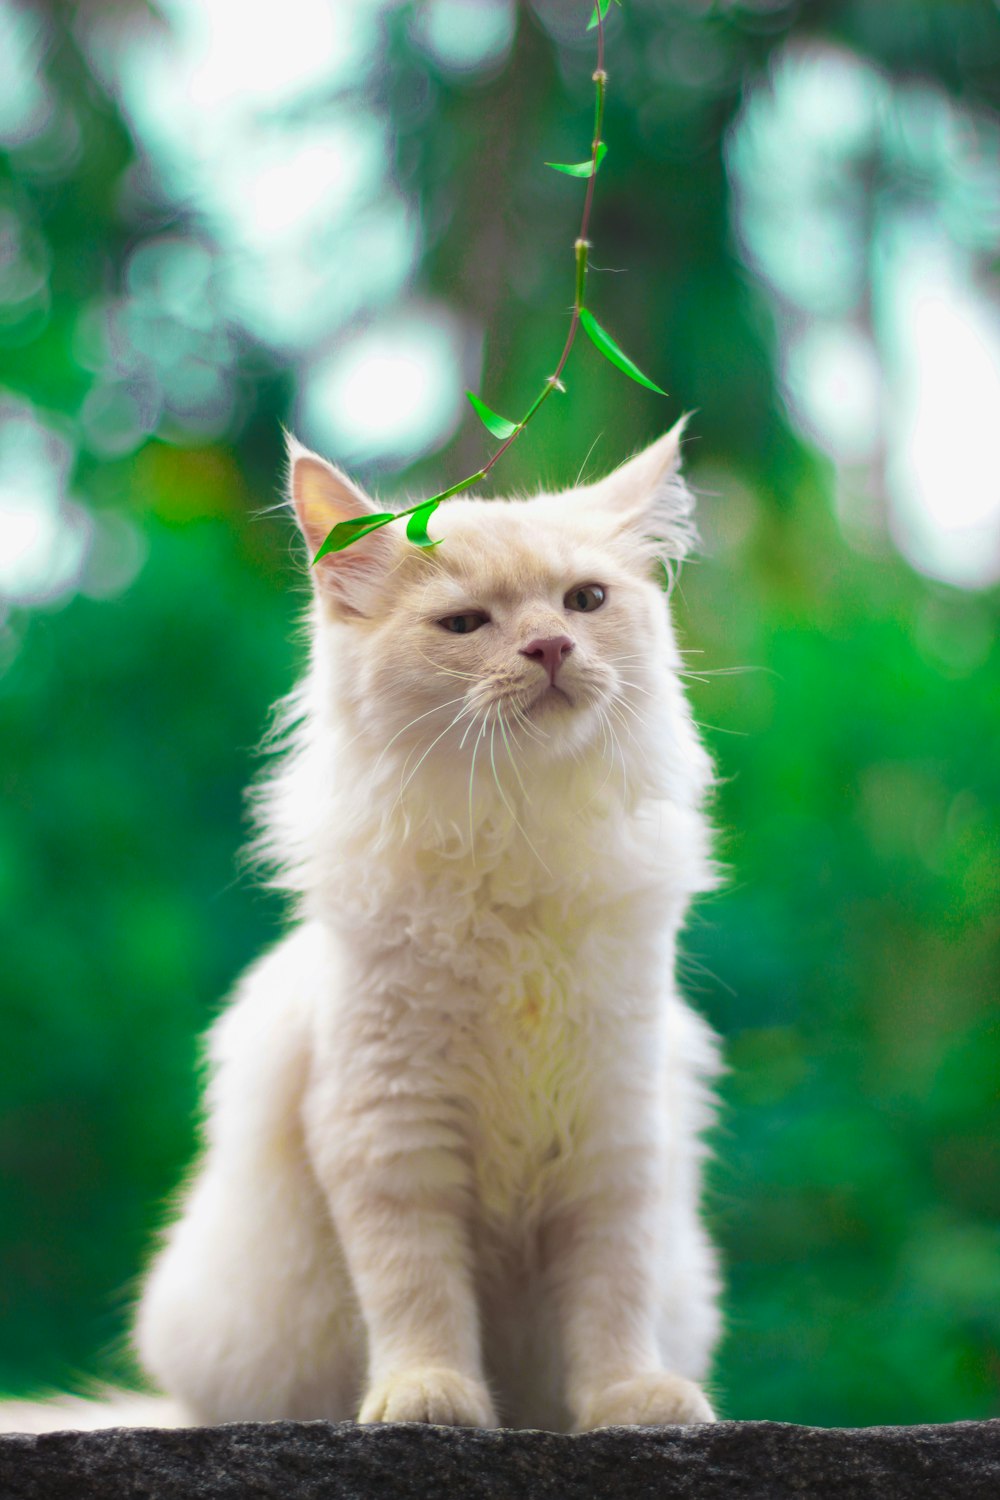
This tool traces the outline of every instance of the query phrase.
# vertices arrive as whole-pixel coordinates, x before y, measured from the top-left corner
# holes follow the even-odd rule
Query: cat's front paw
[[[397,1423],[416,1422],[451,1426],[496,1427],[497,1418],[489,1393],[483,1384],[447,1367],[421,1367],[398,1372],[374,1385],[365,1397],[358,1418],[359,1423]]]
[[[650,1426],[677,1424],[710,1423],[716,1420],[713,1410],[700,1388],[693,1382],[666,1372],[651,1372],[614,1383],[584,1402],[576,1426],[577,1431],[621,1425]]]

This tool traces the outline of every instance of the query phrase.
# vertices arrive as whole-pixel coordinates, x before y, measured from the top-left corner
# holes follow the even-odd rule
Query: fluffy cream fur
[[[445,545],[421,552],[388,527],[316,566],[312,666],[289,711],[283,766],[261,797],[262,851],[298,905],[295,929],[248,973],[212,1034],[204,1153],[147,1281],[137,1317],[137,1349],[150,1376],[199,1423],[287,1417],[532,1426],[558,1430],[712,1419],[700,1386],[718,1328],[715,1262],[699,1219],[700,1143],[716,1049],[710,1033],[675,991],[675,939],[691,897],[713,883],[702,804],[711,774],[678,682],[678,656],[654,558],[681,556],[689,536],[689,496],[678,475],[679,427],[600,483],[525,501],[454,499],[438,509],[430,529]],[[336,522],[374,508],[338,470],[293,444],[291,494],[311,552]],[[555,678],[523,648],[562,635],[573,643]],[[601,607],[580,612],[566,598],[587,584],[606,591]],[[488,622],[459,634],[440,623],[462,614]]]

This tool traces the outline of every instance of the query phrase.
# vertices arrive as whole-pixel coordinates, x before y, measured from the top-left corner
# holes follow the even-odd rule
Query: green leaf
[[[312,560],[313,565],[330,553],[340,551],[370,532],[379,529],[397,519],[396,514],[386,513],[378,513],[367,516],[349,519],[339,523],[330,531]]]
[[[424,503],[411,514],[406,527],[406,535],[409,541],[422,548],[430,549],[440,545],[440,541],[431,541],[427,531],[427,522],[438,506],[439,500],[435,498]]]
[[[599,351],[614,365],[636,382],[662,395],[668,394],[646,376],[641,371],[602,327],[587,308],[581,306],[580,319],[582,326]]]
[[[589,179],[596,172],[607,153],[607,145],[602,141],[598,144],[596,159],[592,159],[576,164],[564,164],[552,162],[544,163],[549,167],[570,176]]]
[[[610,4],[610,0],[598,0],[600,7],[600,13],[602,21],[606,17]],[[598,20],[598,13],[596,5],[588,25],[587,30],[592,30],[597,26]],[[615,0],[615,3],[621,5],[621,0]]]
[[[486,428],[495,436],[501,440],[509,438],[517,429],[518,424],[511,422],[493,411],[477,396],[471,391],[466,391],[467,397]]]

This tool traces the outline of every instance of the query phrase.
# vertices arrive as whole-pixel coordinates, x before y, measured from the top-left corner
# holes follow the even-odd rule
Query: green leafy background
[[[499,492],[600,473],[693,407],[689,460],[702,500],[705,555],[685,569],[675,597],[696,713],[720,768],[717,813],[728,885],[698,908],[687,939],[686,988],[725,1039],[727,1059],[708,1210],[727,1266],[727,1328],[715,1385],[726,1415],[830,1424],[930,1421],[996,1415],[1000,1321],[997,872],[1000,735],[995,589],[963,589],[917,573],[895,548],[877,492],[861,538],[838,521],[836,469],[792,423],[779,384],[781,318],[739,246],[726,144],[745,91],[789,43],[828,42],[971,109],[995,110],[1000,76],[1000,17],[990,3],[634,4],[609,12],[608,157],[597,182],[589,304],[670,400],[642,391],[578,339],[566,384],[491,475]],[[85,310],[122,293],[144,241],[173,233],[212,247],[212,223],[142,157],[118,95],[68,7],[20,8],[42,30],[39,75],[74,140],[60,153],[37,136],[0,156],[0,206],[40,265],[34,291],[0,308],[0,387],[63,435],[71,493],[97,537],[74,587],[0,607],[0,994],[0,1383],[13,1392],[128,1371],[120,1345],[132,1285],[193,1145],[200,1035],[241,967],[280,930],[281,909],[242,872],[243,797],[272,702],[291,685],[304,653],[299,623],[308,587],[279,498],[282,421],[294,421],[300,364],[200,299],[201,325],[166,306],[142,347],[172,364],[176,399],[131,437],[97,443]],[[509,50],[481,67],[446,66],[421,37],[416,6],[382,6],[374,64],[351,107],[389,121],[393,176],[419,247],[409,285],[479,330],[454,397],[471,384],[499,411],[518,412],[547,376],[565,333],[582,184],[552,176],[543,161],[584,156],[591,98],[587,5],[521,8]],[[482,466],[490,440],[468,409],[443,450],[410,464],[361,462],[361,478],[416,501]],[[164,25],[142,7],[79,7],[119,24]],[[210,372],[223,371],[228,413],[205,429]],[[874,172],[857,188],[866,204],[897,187]],[[866,285],[875,274],[874,251],[858,238]]]

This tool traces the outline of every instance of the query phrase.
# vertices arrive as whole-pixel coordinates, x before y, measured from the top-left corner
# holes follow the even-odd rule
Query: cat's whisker
[[[609,781],[614,771],[616,760],[616,745],[609,732],[611,728],[610,723],[606,709],[600,708],[600,717],[605,746],[608,752],[608,769],[604,785]]]
[[[397,740],[416,724],[436,713],[465,701],[466,694],[462,694],[433,707],[422,714],[416,716],[394,733],[383,746],[373,766],[373,771],[377,771],[385,755]],[[345,752],[370,732],[365,726],[341,744],[341,750]],[[275,748],[280,752],[280,745]]]
[[[488,712],[488,705],[485,710],[481,708],[477,709],[470,723],[466,728],[462,738],[459,744],[459,750],[463,749],[471,731],[474,727],[477,719],[480,712]]]
[[[536,858],[549,875],[552,873],[528,834],[510,803],[502,786],[497,770],[495,756],[495,736],[500,713],[500,704],[496,703],[497,716],[494,720],[490,735],[489,750],[491,768],[493,779],[502,802],[522,836]]]
[[[774,676],[780,675],[774,669],[761,665],[747,665],[715,668],[702,668],[698,670],[702,677],[741,675],[752,673],[764,673]],[[685,676],[695,675],[682,669],[678,675]]]
[[[748,737],[748,731],[741,731],[697,720],[691,720],[699,729],[707,729],[715,732],[743,737]]]
[[[407,768],[408,761],[404,765],[401,775],[401,783],[396,805],[400,805],[407,789],[422,765],[435,747],[461,719],[465,714],[471,710],[471,705],[467,705],[455,715],[447,726],[435,737],[424,751],[408,775]]]
[[[626,710],[631,713],[636,721],[637,726],[648,730],[648,724],[633,705],[629,704],[623,699],[608,702],[608,709],[615,715],[628,737],[630,743],[638,753],[647,769],[651,769],[649,757],[641,740],[632,732],[632,728],[622,711]]]
[[[377,771],[386,753],[399,738],[416,724],[436,713],[465,701],[465,693],[435,706],[426,712],[416,716],[401,728],[387,741],[374,764],[373,770]]]
[[[429,658],[425,658],[436,674],[456,679],[460,681],[478,684],[481,680],[478,674],[462,672],[453,668],[448,668],[432,662]]]
[[[636,705],[632,703],[623,695],[609,700],[609,706],[613,706],[619,715],[626,713],[630,714],[638,726],[644,729],[648,729],[648,722]]]
[[[623,795],[627,804],[629,799],[628,782],[625,755],[609,717],[606,724],[621,763],[623,790]],[[609,708],[614,707],[610,703]]]
[[[609,723],[606,710],[599,706],[597,711],[602,732],[603,748],[604,755],[608,763],[608,768],[604,780],[595,796],[602,792],[609,782],[614,771],[616,758],[614,745],[609,736]]]
[[[443,666],[436,662],[418,647],[417,652],[436,672],[461,679],[476,682],[481,680],[478,674],[467,672],[463,672],[457,669]]]
[[[623,698],[608,699],[607,709],[614,714],[631,739],[633,738],[631,726],[625,716],[625,712],[630,713],[638,726],[644,728],[648,726],[636,707]]]
[[[452,717],[449,723],[437,738],[443,737],[453,725],[457,723],[470,708],[466,694],[464,694],[440,706],[444,708],[453,708],[456,703],[462,705]],[[408,752],[402,768],[402,775],[405,776],[412,756],[418,751],[423,741],[419,740]],[[382,756],[399,735],[390,740],[374,765],[376,769],[381,762]],[[430,714],[424,714],[420,718],[430,717]],[[419,719],[411,722],[419,722]]]
[[[475,865],[473,803],[475,764],[479,747],[484,736],[489,716],[491,704],[484,709],[479,711],[483,713],[483,722],[479,733],[474,743],[470,767],[468,789],[468,808],[470,843],[470,854]]]
[[[602,733],[603,753],[608,756],[610,748],[607,731],[606,712],[599,704],[597,710],[598,718]]]
[[[510,696],[505,701],[516,719],[519,726],[533,742],[540,745],[549,737],[546,731],[530,721],[521,705],[516,697]]]
[[[609,701],[607,706],[608,712],[614,715],[623,731],[627,734],[630,740],[634,738],[632,735],[631,728],[621,711],[619,705]],[[609,720],[609,728],[612,728],[610,718]]]
[[[526,804],[530,806],[531,800],[523,781],[511,745],[511,741],[507,733],[507,729],[504,718],[502,704],[498,703],[497,707],[498,719],[503,739],[511,765],[513,771],[525,800]],[[515,735],[512,725],[511,727],[511,736]]]
[[[575,486],[579,486],[584,472],[595,447],[603,434],[598,433],[594,438],[581,465],[575,482]]]
[[[608,767],[604,778],[600,785],[582,805],[579,811],[583,812],[600,797],[613,773],[615,757],[613,753],[609,755],[609,741],[607,732],[606,715],[604,709],[597,705],[596,710],[601,727],[603,738],[604,754],[608,761]]]
[[[530,721],[523,709],[516,699],[510,698],[508,702],[520,726],[535,743],[540,745],[549,738],[548,733]]]
[[[622,779],[622,788],[623,796],[628,800],[628,789],[627,762],[623,746],[609,717],[607,717],[607,726],[611,737],[614,755],[612,760],[616,759],[620,764]],[[607,709],[611,709],[613,705],[609,704]]]
[[[677,959],[679,972],[686,977],[686,973],[693,971],[699,973],[712,981],[725,991],[734,999],[739,999],[738,993],[726,980],[688,952],[679,949]]]

